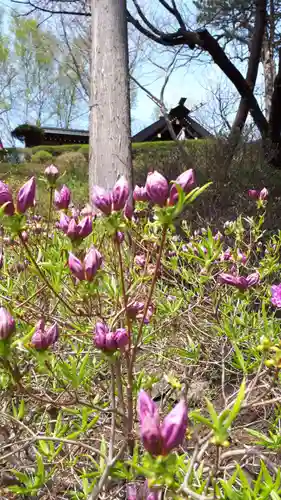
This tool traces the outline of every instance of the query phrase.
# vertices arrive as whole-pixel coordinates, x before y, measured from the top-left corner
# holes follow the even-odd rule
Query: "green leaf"
[[[245,396],[246,381],[244,379],[241,385],[235,402],[228,416],[224,422],[224,426],[228,429],[237,416],[240,410],[243,401]]]

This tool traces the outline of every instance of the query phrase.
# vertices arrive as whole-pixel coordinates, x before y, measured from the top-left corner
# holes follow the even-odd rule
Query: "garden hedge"
[[[238,213],[249,212],[249,201],[247,197],[247,190],[254,187],[259,188],[266,186],[270,192],[267,225],[274,228],[279,226],[280,201],[281,197],[281,171],[268,166],[264,159],[261,149],[258,144],[241,146],[231,164],[227,161],[228,143],[223,141],[205,140],[184,141],[179,145],[174,142],[133,143],[133,161],[135,182],[140,185],[145,183],[147,172],[155,169],[163,173],[169,180],[173,180],[184,170],[191,167],[195,168],[199,185],[212,180],[213,184],[208,191],[193,207],[191,218],[201,225],[205,225],[207,221],[217,226],[226,220],[236,217]],[[71,182],[72,187],[76,188],[76,201],[81,199],[80,192],[87,193],[88,166],[86,162],[80,164],[76,170],[72,169],[64,173],[63,182]],[[38,146],[31,149],[19,149],[19,153],[26,153],[29,157],[39,151],[46,151],[52,154],[55,163],[58,156],[67,152],[76,151],[83,152],[86,159],[88,154],[88,145],[75,145],[53,146]],[[0,178],[20,178],[26,178],[29,174],[32,175],[36,166],[29,163],[14,165],[0,163]],[[38,170],[43,167],[38,165]]]

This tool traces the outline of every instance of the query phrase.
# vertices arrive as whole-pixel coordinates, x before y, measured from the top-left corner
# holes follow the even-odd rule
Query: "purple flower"
[[[85,238],[91,234],[92,230],[92,220],[90,216],[86,216],[80,221],[77,227],[78,231],[78,234],[79,238]]]
[[[273,285],[271,288],[271,291],[272,295],[271,300],[272,304],[278,308],[281,308],[281,284],[277,285]]]
[[[174,408],[165,418],[161,425],[157,407],[148,395],[142,390],[139,395],[138,404],[138,411],[140,423],[140,432],[144,447],[151,455],[166,455],[174,448],[178,447],[182,442],[184,438],[187,426],[187,409],[184,401],[180,401]]]
[[[120,328],[113,332],[109,330],[108,326],[102,322],[97,322],[94,332],[94,336],[93,341],[97,348],[110,352],[114,351],[118,349],[123,349],[127,344],[129,340],[128,334],[126,329]]]
[[[219,277],[219,281],[224,284],[229,284],[227,285],[233,286],[241,290],[246,290],[248,287],[247,279],[244,277],[240,277],[225,273],[221,273]]]
[[[114,336],[117,347],[117,348],[122,349],[128,344],[129,340],[129,338],[127,330],[124,328],[120,328],[116,330]]]
[[[36,188],[35,177],[33,177],[23,185],[20,189],[17,195],[17,197],[16,208],[17,212],[22,214],[26,212],[28,208],[30,208],[34,206],[35,202],[35,194]]]
[[[166,203],[168,197],[169,187],[168,183],[164,176],[155,170],[152,174],[152,172],[148,173],[145,188],[149,201],[160,206],[164,206]]]
[[[134,209],[133,204],[131,199],[129,198],[126,202],[124,209],[124,216],[129,220],[131,220],[133,216],[134,212]]]
[[[127,500],[139,500],[139,497],[137,488],[136,484],[129,484],[128,486],[127,484],[126,499]]]
[[[114,238],[115,242],[120,244],[124,242],[125,237],[124,233],[120,231],[117,231]]]
[[[249,190],[248,191],[248,195],[251,199],[255,199],[255,200],[259,199],[260,192],[259,190],[251,189]]]
[[[146,262],[146,258],[144,254],[140,254],[135,256],[134,261],[136,265],[142,268],[144,267]]]
[[[4,340],[8,338],[15,330],[15,321],[13,317],[11,315],[4,307],[0,307],[0,340]]]
[[[71,192],[69,188],[65,185],[63,185],[60,191],[55,190],[54,197],[54,203],[56,208],[62,210],[67,210],[69,206],[71,197]]]
[[[268,190],[264,187],[260,192],[259,199],[262,200],[266,200],[268,196]]]
[[[76,222],[75,219],[72,218],[69,223],[66,234],[72,240],[74,240],[78,238],[78,227]]]
[[[232,253],[230,248],[228,248],[221,256],[221,258],[220,256],[221,261],[227,261],[231,260],[232,256]]]
[[[83,265],[79,259],[73,254],[70,251],[69,255],[68,264],[70,270],[75,277],[80,281],[84,279],[84,272]]]
[[[144,303],[142,302],[137,301],[130,303],[127,307],[127,314],[131,319],[135,319],[139,313],[140,314],[144,309]]]
[[[108,327],[105,323],[101,322],[97,322],[96,325],[94,332],[94,339],[93,339],[96,346],[100,349],[105,349],[106,345],[106,336],[110,333]]]
[[[141,187],[137,185],[136,185],[133,192],[133,199],[138,202],[139,201],[148,201],[148,196],[145,187]]]
[[[149,415],[153,417],[158,415],[158,409],[156,404],[144,390],[139,391],[138,404],[138,411],[139,419],[141,424],[146,416]]]
[[[219,279],[221,283],[230,285],[235,287],[242,291],[243,291],[254,285],[258,284],[260,280],[260,276],[258,272],[256,272],[246,277],[248,278],[241,276],[235,276],[231,274],[223,273],[220,274]]]
[[[176,186],[177,185],[179,185],[185,193],[189,193],[194,187],[196,183],[195,174],[193,169],[189,169],[178,176],[175,182],[172,186],[170,191],[169,202],[170,205],[174,205],[178,200],[178,192]]]
[[[2,206],[5,204],[7,204],[4,209],[4,213],[7,215],[13,215],[15,210],[14,207],[12,195],[9,189],[9,188],[4,182],[0,181],[0,206]]]
[[[248,190],[248,196],[253,199],[258,200],[266,200],[268,196],[268,190],[264,187],[261,191],[253,189]]]
[[[92,246],[90,250],[87,253],[84,259],[83,264],[85,277],[87,281],[92,281],[94,278],[97,272],[100,268],[102,263],[102,257],[99,251],[93,246]]]
[[[93,203],[96,207],[97,208],[106,215],[110,215],[112,210],[112,200],[111,193],[106,192],[105,189],[102,188],[98,186],[94,186],[92,199]]]
[[[123,209],[124,208],[129,196],[129,185],[127,179],[123,176],[121,176],[115,184],[112,191],[112,196],[113,210],[118,211]]]
[[[247,261],[247,257],[239,248],[237,251],[237,257],[240,262],[244,265],[245,265]]]
[[[151,303],[148,307],[145,318],[144,319],[144,324],[149,324],[150,321],[153,314],[155,310],[155,308]]]
[[[254,286],[260,282],[260,274],[257,272],[255,272],[251,274],[246,278],[248,286],[249,287]]]
[[[174,448],[179,446],[183,441],[185,434],[187,426],[187,411],[185,402],[182,399],[164,419],[161,428],[161,434],[164,446],[165,454],[167,454]]]
[[[46,178],[48,182],[51,186],[54,186],[59,176],[59,171],[56,166],[52,164],[47,167],[46,168],[44,172]]]
[[[46,349],[52,345],[58,340],[59,332],[58,327],[56,323],[54,324],[46,330],[45,331],[44,322],[42,322],[41,325],[37,323],[37,328],[31,339],[31,344],[34,348],[38,350],[42,350]]]
[[[61,212],[60,216],[60,220],[58,226],[58,228],[62,230],[65,234],[67,233],[70,220],[70,218],[63,212]]]

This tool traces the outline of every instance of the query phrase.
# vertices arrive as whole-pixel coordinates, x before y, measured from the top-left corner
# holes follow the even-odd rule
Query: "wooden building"
[[[52,127],[41,128],[41,135],[32,137],[30,133],[24,137],[25,147],[31,147],[39,145],[52,145],[75,144],[89,144],[89,131],[85,130],[56,128]],[[213,136],[209,132],[192,118],[190,116],[190,110],[184,105],[187,98],[181,98],[178,105],[169,111],[169,119],[177,138],[182,140],[206,138]],[[133,136],[132,142],[167,141],[173,140],[170,134],[166,119],[162,116],[159,119]]]

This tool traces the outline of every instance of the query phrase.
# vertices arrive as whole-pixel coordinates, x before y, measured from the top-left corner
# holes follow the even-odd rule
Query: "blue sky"
[[[221,71],[211,62],[209,57],[204,56],[205,63],[194,60],[188,64],[188,58],[192,55],[192,51],[185,49],[186,58],[184,67],[178,68],[171,76],[165,90],[164,101],[169,108],[176,105],[181,97],[186,97],[186,106],[192,111],[201,104],[205,105],[210,97],[209,89],[222,78]],[[137,68],[135,76],[139,82],[158,98],[160,97],[160,92],[164,79],[164,72],[149,62],[145,62]],[[152,122],[152,114],[155,118],[155,112],[156,106],[146,94],[139,88],[137,95],[137,100],[133,112],[133,133]],[[167,62],[170,58],[162,47],[158,46],[151,52],[151,57],[163,66],[167,66]],[[0,0],[0,7],[4,6],[7,10],[14,6],[9,0]],[[84,128],[88,125],[85,119],[79,123],[73,123],[73,127]],[[185,4],[191,9],[192,7],[194,18],[194,9],[192,6],[192,1],[188,0]],[[192,23],[192,14],[189,15]],[[148,5],[154,5],[153,2]]]

